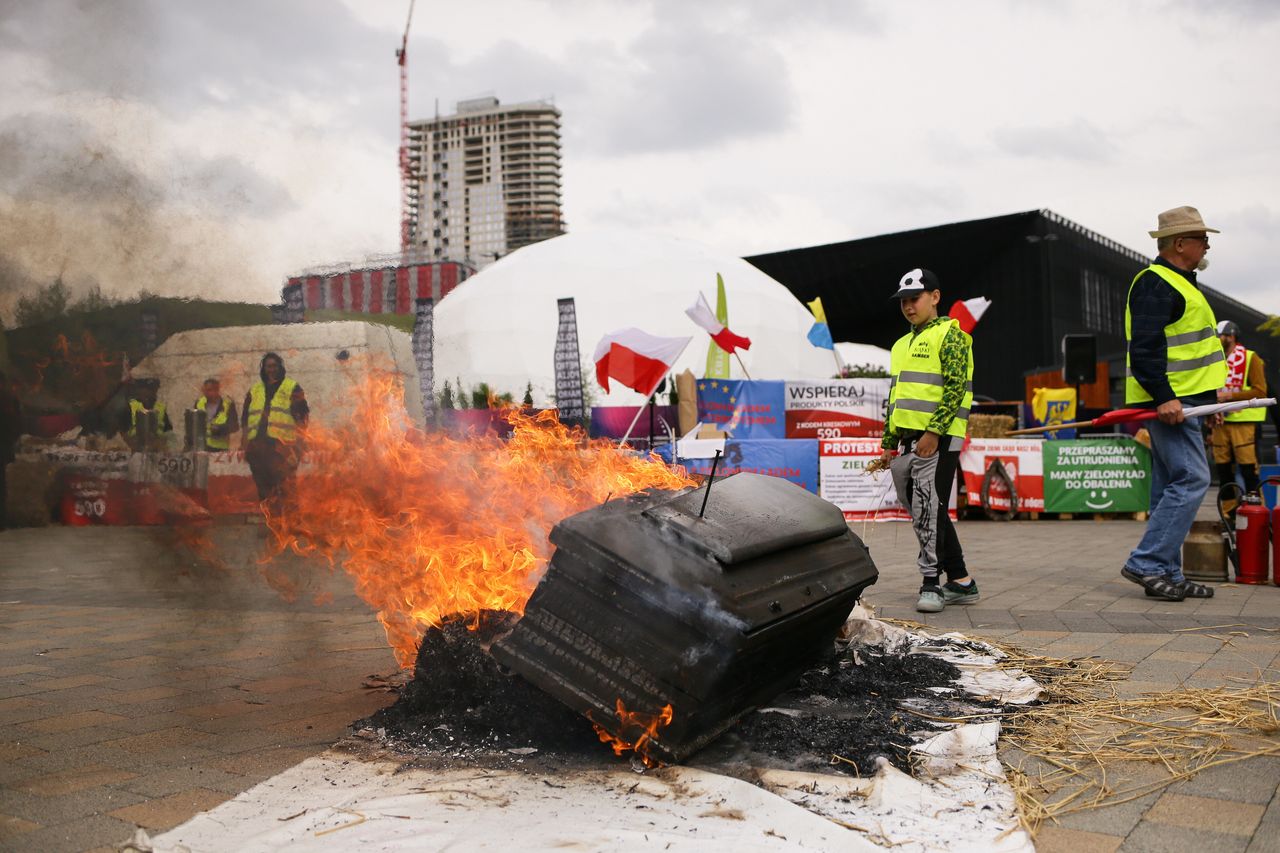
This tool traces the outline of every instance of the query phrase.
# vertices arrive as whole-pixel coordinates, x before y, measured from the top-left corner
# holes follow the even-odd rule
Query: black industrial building
[[[999,400],[1024,399],[1025,376],[1062,366],[1061,340],[1067,334],[1095,335],[1098,361],[1107,362],[1112,405],[1123,405],[1125,298],[1134,275],[1149,263],[1149,258],[1047,210],[1031,211],[755,256],[745,259],[784,285],[804,302],[820,296],[835,339],[889,347],[906,330],[896,302],[890,299],[902,274],[917,266],[937,272],[943,289],[943,313],[957,299],[985,296],[993,303],[974,332],[975,393]],[[1268,363],[1270,375],[1280,363],[1280,340],[1254,331],[1267,316],[1207,286],[1203,289],[1218,319],[1232,319],[1240,326],[1245,345],[1258,351]]]

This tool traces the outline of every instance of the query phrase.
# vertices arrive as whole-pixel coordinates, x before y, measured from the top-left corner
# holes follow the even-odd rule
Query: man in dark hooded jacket
[[[283,360],[277,353],[269,352],[263,356],[260,366],[260,381],[253,384],[243,404],[241,447],[248,463],[261,501],[267,502],[268,509],[278,512],[303,453],[298,431],[308,423],[309,409],[303,390],[295,381],[286,377]]]

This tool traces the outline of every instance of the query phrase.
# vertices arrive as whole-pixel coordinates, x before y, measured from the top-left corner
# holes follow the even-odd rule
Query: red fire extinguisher
[[[1262,503],[1260,498],[1255,492],[1244,496],[1237,509],[1236,520],[1236,535],[1239,563],[1236,582],[1250,584],[1264,584],[1269,582],[1269,572],[1271,513]]]

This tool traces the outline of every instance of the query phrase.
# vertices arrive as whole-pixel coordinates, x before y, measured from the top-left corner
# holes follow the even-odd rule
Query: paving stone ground
[[[221,562],[215,568],[176,547],[166,531],[143,528],[47,528],[0,532],[0,850],[108,850],[141,826],[152,832],[170,828],[322,750],[344,734],[348,723],[391,701],[391,695],[362,687],[365,676],[396,669],[380,627],[344,576],[301,566],[266,577],[253,558],[264,532],[257,526],[216,527]],[[984,597],[976,604],[925,617],[913,610],[918,584],[912,533],[905,524],[854,525],[870,546],[882,576],[868,596],[879,613],[1004,641],[1065,658],[1093,655],[1134,664],[1133,678],[1119,687],[1128,693],[1275,678],[1280,630],[1280,588],[1223,585],[1209,602],[1154,603],[1117,573],[1143,526],[1139,522],[1043,521],[1031,522],[961,522],[960,535]],[[1185,850],[1280,850],[1280,758],[1259,758],[1215,770],[1134,802],[1074,815],[1042,831],[1037,844],[1042,851]],[[1190,629],[1216,625],[1247,633],[1227,645]]]

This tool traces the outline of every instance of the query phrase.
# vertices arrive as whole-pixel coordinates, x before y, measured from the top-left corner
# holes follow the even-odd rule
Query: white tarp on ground
[[[590,370],[593,348],[608,331],[634,326],[657,336],[690,336],[694,338],[675,367],[704,375],[709,337],[683,313],[701,293],[715,306],[717,272],[725,279],[730,329],[753,340],[751,350],[740,353],[753,379],[825,378],[836,372],[831,352],[815,348],[805,339],[814,318],[785,287],[745,261],[689,241],[632,230],[605,230],[576,232],[521,248],[464,282],[437,306],[435,326],[436,385],[459,377],[467,387],[483,382],[520,400],[527,380],[533,382],[535,405],[547,403],[554,392],[554,351],[558,321],[557,298],[575,298],[581,360]],[[624,387],[607,395],[598,386],[594,388],[598,405],[635,405],[640,396]],[[730,359],[733,378],[743,378],[737,361]]]
[[[356,408],[350,388],[372,369],[392,370],[404,377],[406,409],[417,423],[423,422],[421,397],[409,334],[385,325],[361,322],[334,322],[218,328],[175,333],[133,369],[134,377],[160,379],[159,400],[165,404],[177,433],[183,431],[182,412],[199,398],[205,378],[219,378],[223,395],[242,407],[245,394],[259,377],[260,358],[272,350],[284,358],[287,374],[304,388],[315,421],[329,426],[348,420]]]
[[[312,758],[147,843],[143,838],[137,848],[165,853],[220,851],[452,850],[747,851],[819,850],[972,851],[1035,853],[1030,837],[1019,828],[1012,791],[996,755],[999,722],[991,721],[953,727],[917,744],[921,771],[913,778],[882,761],[871,778],[773,769],[754,770],[756,785],[697,766],[663,768],[640,775],[623,770],[569,770],[553,774],[472,768],[438,771],[410,768],[391,761],[367,761],[334,750]],[[961,685],[972,695],[1018,704],[1035,699],[1039,685],[1019,672],[997,669],[998,650],[957,635],[933,638],[873,620],[859,607],[850,620],[854,640],[902,653],[939,655],[962,668]]]

